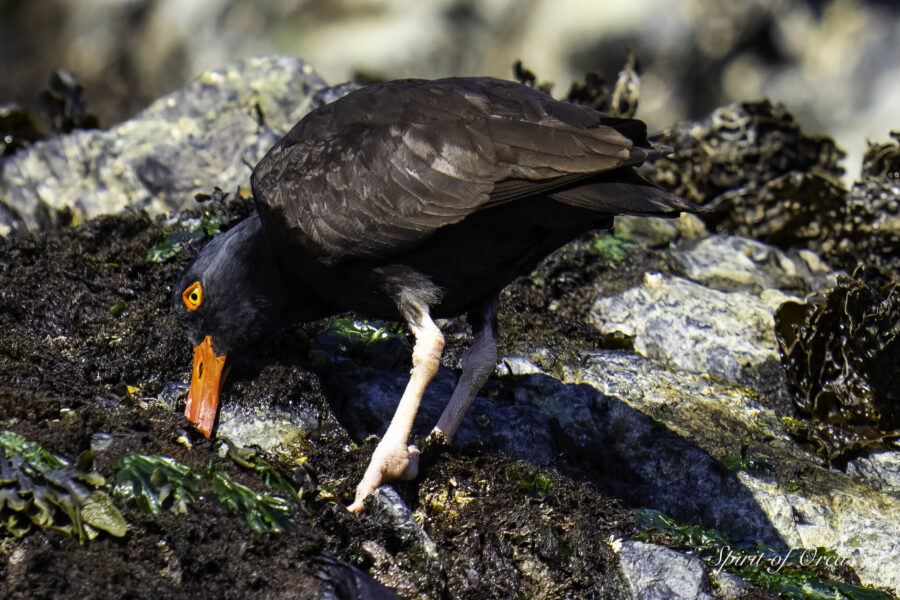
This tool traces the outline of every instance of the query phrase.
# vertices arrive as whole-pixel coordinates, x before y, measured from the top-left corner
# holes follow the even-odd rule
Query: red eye
[[[196,310],[201,305],[203,298],[202,288],[199,281],[196,281],[182,292],[182,299],[187,309],[190,311]]]

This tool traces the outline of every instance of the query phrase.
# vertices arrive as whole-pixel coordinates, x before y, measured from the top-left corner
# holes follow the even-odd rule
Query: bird
[[[526,85],[492,78],[460,77],[434,80],[408,79],[368,85],[308,113],[265,154],[250,174],[256,214],[212,239],[200,252],[173,289],[174,310],[194,348],[192,376],[184,414],[209,438],[215,421],[219,395],[234,354],[283,327],[350,311],[372,319],[403,320],[414,338],[410,377],[387,429],[374,450],[348,511],[361,512],[367,497],[383,483],[417,477],[419,450],[408,439],[423,393],[437,371],[445,340],[435,320],[466,314],[474,340],[463,356],[459,380],[429,439],[450,444],[466,410],[497,364],[498,293],[516,277],[531,272],[542,258],[582,233],[612,227],[614,215],[675,216],[698,207],[644,180],[633,168],[671,150],[651,145],[643,121],[612,116],[581,105],[558,100]]]

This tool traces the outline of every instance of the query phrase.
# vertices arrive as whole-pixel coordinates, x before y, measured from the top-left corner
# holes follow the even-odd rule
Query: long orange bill
[[[226,356],[216,356],[212,348],[210,336],[207,336],[202,343],[194,348],[194,355],[192,377],[184,415],[209,439],[216,415],[220,391],[228,372],[223,373]]]

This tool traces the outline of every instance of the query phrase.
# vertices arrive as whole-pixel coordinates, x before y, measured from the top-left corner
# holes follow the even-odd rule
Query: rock
[[[434,542],[414,519],[410,510],[393,488],[387,485],[379,487],[368,502],[371,506],[371,515],[374,520],[389,528],[396,533],[402,545],[419,554],[426,560],[435,560],[438,556],[438,552]]]
[[[705,563],[698,558],[687,556],[662,546],[634,541],[628,541],[621,544],[618,553],[620,570],[627,583],[632,598],[639,600],[714,600],[709,593],[710,586]]]
[[[781,417],[793,414],[775,341],[773,313],[783,301],[797,298],[784,292],[807,293],[831,279],[827,267],[814,253],[789,253],[737,236],[712,236],[692,246],[666,250],[694,281],[668,274],[649,274],[642,283],[616,296],[596,299],[590,319],[604,331],[619,330],[632,337],[635,352],[616,350],[581,350],[576,357],[550,372],[519,355],[502,357],[492,381],[470,408],[453,443],[476,443],[529,463],[548,464],[592,481],[599,489],[632,505],[659,509],[680,521],[715,528],[736,543],[759,540],[780,551],[825,546],[848,560],[865,584],[898,587],[900,578],[892,569],[900,535],[900,499],[890,493],[894,457],[860,461],[847,474],[825,467],[820,458],[798,445]],[[334,384],[346,400],[338,409],[356,437],[383,433],[407,379],[406,373],[359,369],[347,372]],[[424,397],[413,435],[425,435],[437,420],[451,392],[457,375],[442,368]]]
[[[679,229],[672,219],[638,217],[623,215],[615,216],[614,232],[617,237],[633,241],[639,241],[651,247],[658,247],[667,245],[679,237]]]
[[[746,580],[740,577],[723,570],[714,570],[711,574],[714,595],[723,600],[736,600],[742,597],[752,588],[752,584]]]
[[[595,302],[590,315],[591,322],[604,334],[620,333],[633,338],[634,349],[640,354],[680,369],[737,380],[753,373],[758,373],[779,360],[773,328],[773,312],[788,296],[777,290],[758,295],[742,291],[724,292],[706,287],[679,277],[671,277],[658,273],[647,273],[642,286],[631,288],[618,296],[601,298]],[[723,272],[729,269],[722,265]]]
[[[197,192],[209,192],[215,185],[229,192],[248,185],[252,165],[311,108],[313,94],[326,86],[309,64],[296,57],[276,56],[242,61],[220,70],[207,72],[182,89],[161,98],[133,118],[107,130],[79,130],[42,141],[5,159],[0,166],[0,235],[19,229],[35,229],[68,220],[80,221],[100,214],[144,210],[153,215],[188,207]]]
[[[833,286],[836,280],[830,269],[813,253],[806,251],[804,257],[797,255],[795,259],[777,248],[741,236],[711,236],[701,241],[692,248],[672,252],[691,280],[722,291],[745,291],[759,295],[765,290],[773,288],[801,295],[814,290]]]
[[[895,451],[878,452],[849,461],[847,465],[847,474],[863,478],[875,489],[885,492],[896,493],[900,492],[900,451]]]

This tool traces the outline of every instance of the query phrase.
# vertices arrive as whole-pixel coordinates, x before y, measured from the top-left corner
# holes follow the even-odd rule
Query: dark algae
[[[193,229],[209,208],[201,204],[200,211],[185,216],[184,225],[163,225],[143,216],[104,217],[44,234],[18,235],[0,241],[0,428],[33,444],[30,456],[58,456],[78,466],[81,454],[94,448],[93,486],[71,477],[92,494],[102,492],[127,526],[121,538],[101,530],[82,546],[74,529],[67,533],[22,522],[18,534],[0,538],[0,596],[5,598],[90,597],[244,598],[249,597],[320,598],[323,590],[323,560],[360,579],[360,569],[409,598],[511,596],[516,585],[535,594],[550,584],[563,595],[621,588],[606,538],[635,532],[629,513],[591,487],[548,468],[527,465],[473,448],[453,448],[431,457],[418,482],[402,488],[436,545],[437,557],[425,557],[370,515],[352,516],[344,510],[372,449],[367,442],[357,447],[342,429],[329,429],[302,442],[302,467],[297,460],[213,444],[194,431],[183,417],[184,392],[171,394],[169,382],[186,381],[191,357],[170,313],[170,285],[203,242],[199,237],[186,239],[182,248],[165,262],[148,262],[146,252],[173,230]],[[280,333],[272,342],[279,364],[238,366],[231,385],[245,396],[305,402],[318,411],[331,411],[318,374],[360,364],[394,368],[409,352],[406,336],[389,325],[359,321],[351,315]],[[54,509],[65,528],[73,519]],[[15,488],[4,479],[0,494]],[[231,219],[243,210],[229,204]],[[3,464],[26,460],[17,454]]]
[[[790,302],[783,304],[776,314],[776,334],[787,375],[788,385],[798,411],[808,420],[791,430],[794,435],[812,444],[825,459],[831,462],[860,451],[891,448],[891,440],[900,438],[900,309],[900,282],[892,280],[876,268],[860,268],[850,277],[839,277],[837,286],[822,297],[812,299],[807,303]]]

